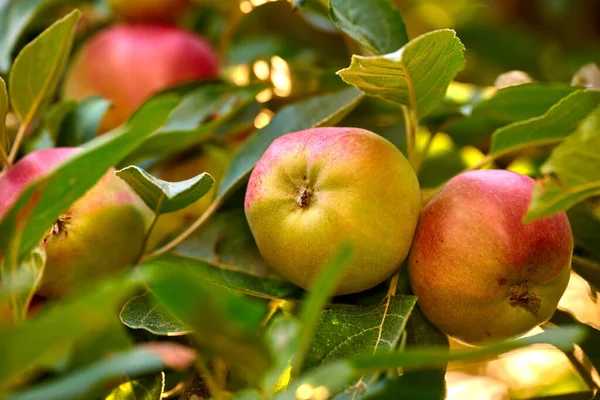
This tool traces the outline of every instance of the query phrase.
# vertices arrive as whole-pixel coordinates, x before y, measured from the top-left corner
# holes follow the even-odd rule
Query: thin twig
[[[7,159],[9,168],[16,158],[19,149],[22,141],[23,141],[28,125],[23,122],[19,127],[14,141],[11,147],[10,152]]]
[[[164,246],[151,253],[146,255],[142,260],[149,260],[157,257],[170,251],[175,248],[179,245],[195,232],[199,227],[201,227],[216,210],[220,206],[221,202],[220,200],[217,200],[212,203],[199,219],[194,222],[194,223],[178,236]]]

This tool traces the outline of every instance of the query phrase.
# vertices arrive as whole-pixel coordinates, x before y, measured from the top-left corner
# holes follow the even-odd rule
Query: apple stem
[[[538,295],[529,291],[526,282],[525,282],[511,286],[510,291],[510,296],[509,300],[511,304],[516,303],[522,306],[535,314],[539,311],[540,306],[541,302],[541,297]]]

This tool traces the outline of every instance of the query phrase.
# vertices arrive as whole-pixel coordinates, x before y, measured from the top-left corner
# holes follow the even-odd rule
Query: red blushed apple
[[[248,183],[245,200],[245,210],[248,222],[259,249],[270,266],[281,275],[299,286],[308,289],[318,276],[323,266],[334,257],[344,241],[352,245],[353,255],[335,293],[344,294],[363,291],[380,283],[396,271],[409,252],[420,209],[419,185],[413,169],[401,152],[391,143],[377,134],[359,128],[315,128],[283,135],[271,144],[255,167]]]
[[[42,243],[47,255],[47,260],[39,294],[44,297],[51,298],[61,296],[83,284],[95,281],[121,270],[134,263],[142,250],[143,241],[153,214],[128,185],[114,174],[112,167],[90,190],[64,211],[49,230]],[[46,174],[77,152],[79,148],[52,148],[36,151],[25,156],[0,177],[0,221],[28,184]]]
[[[180,15],[188,7],[191,2],[190,0],[108,0],[110,6],[116,14],[130,20],[141,20],[145,21],[156,20],[170,20]]]
[[[567,286],[570,275],[573,240],[569,222],[564,212],[526,224],[522,222],[529,206],[535,181],[529,177],[505,170],[483,170],[463,173],[451,179],[423,209],[416,232],[408,264],[411,287],[418,300],[418,305],[428,319],[442,331],[468,344],[479,344],[483,342],[503,339],[524,334],[549,319],[555,311],[559,300]]]
[[[218,74],[218,62],[216,54],[207,41],[197,35],[174,26],[159,24],[122,24],[112,26],[97,33],[80,49],[68,71],[63,88],[63,97],[78,100],[94,95],[98,95],[112,102],[112,106],[103,119],[99,131],[104,132],[124,123],[141,104],[155,93],[172,86],[195,80],[215,78]]]

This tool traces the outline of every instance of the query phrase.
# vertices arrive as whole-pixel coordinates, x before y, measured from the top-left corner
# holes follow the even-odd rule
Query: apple
[[[142,20],[146,21],[153,20],[170,20],[180,15],[190,5],[190,0],[108,0],[108,3],[116,14],[130,20]]]
[[[147,248],[152,249],[165,240],[181,232],[204,213],[214,199],[218,183],[223,175],[233,155],[233,149],[228,146],[214,143],[204,145],[200,148],[174,158],[165,160],[148,171],[159,179],[171,182],[177,182],[189,179],[207,171],[215,180],[213,187],[207,194],[194,203],[183,209],[161,215],[151,232]]]
[[[112,167],[85,195],[80,198],[59,216],[42,241],[47,257],[45,269],[38,295],[48,298],[60,297],[86,283],[95,281],[121,270],[134,263],[142,250],[144,238],[152,218],[152,212],[126,183],[116,176]],[[46,174],[80,150],[78,148],[65,147],[40,150],[28,154],[4,173],[0,179],[0,220],[4,217],[21,193],[30,183]]]
[[[392,143],[372,132],[356,128],[329,127],[304,130],[287,134],[275,140],[267,149],[251,174],[245,197],[245,211],[250,228],[261,253],[273,270],[302,288],[309,289],[325,264],[335,256],[344,241],[353,247],[352,257],[335,292],[338,295],[359,292],[373,287],[392,275],[408,254],[420,211],[420,197],[418,180],[408,161]]]
[[[481,170],[462,173],[451,179],[423,209],[416,232],[408,263],[408,272],[412,290],[418,298],[418,305],[428,319],[443,332],[467,344],[476,344],[522,335],[549,319],[555,311],[559,300],[566,288],[570,277],[573,238],[568,218],[564,212],[526,224],[522,222],[530,203],[535,181],[529,177],[505,170]]]
[[[218,74],[218,62],[216,54],[207,41],[197,35],[173,26],[161,24],[118,24],[100,31],[84,44],[75,57],[67,73],[62,91],[64,98],[78,100],[94,95],[98,95],[112,102],[112,106],[103,119],[98,132],[104,132],[124,123],[137,108],[147,99],[158,92],[172,86],[195,80],[216,78]]]

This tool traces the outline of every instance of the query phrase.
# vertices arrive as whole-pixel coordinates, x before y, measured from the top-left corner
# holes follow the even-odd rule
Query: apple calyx
[[[521,283],[513,285],[510,289],[510,295],[509,300],[511,304],[516,303],[522,306],[535,314],[539,311],[541,302],[541,297],[534,293],[529,291],[526,282]]]
[[[64,215],[59,216],[43,239],[43,242],[46,243],[49,238],[54,235],[59,235],[62,233],[67,234],[67,229],[66,229],[68,224],[71,219],[71,217]]]
[[[303,208],[309,206],[313,192],[311,189],[307,188],[302,188],[299,195],[297,199],[297,203],[299,207]]]

